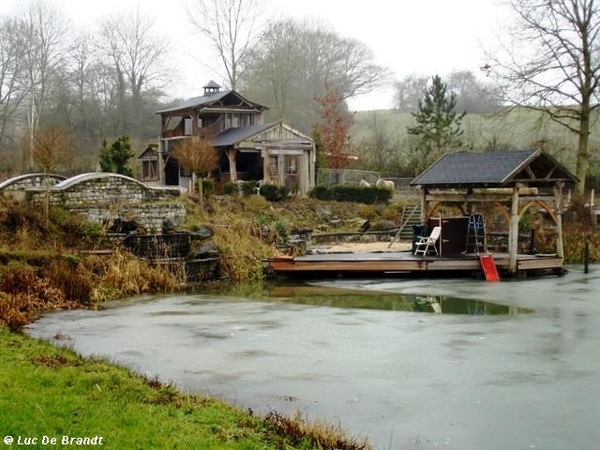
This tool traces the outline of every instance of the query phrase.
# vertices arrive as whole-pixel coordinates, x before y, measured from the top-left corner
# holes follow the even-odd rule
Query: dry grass
[[[362,439],[351,437],[340,426],[325,422],[315,421],[308,421],[298,413],[292,417],[285,416],[275,412],[270,412],[265,419],[266,423],[271,427],[275,433],[285,437],[292,446],[299,445],[306,445],[308,441],[312,448],[322,450],[369,450],[372,448],[366,438]]]
[[[256,236],[259,232],[256,225],[246,220],[239,220],[227,226],[218,226],[214,227],[215,234],[214,239],[220,250],[220,271],[225,274],[234,282],[245,281],[253,282],[262,279],[262,259],[269,257],[272,253],[271,245]]]
[[[82,260],[81,264],[88,274],[94,277],[90,298],[90,302],[98,302],[116,298],[120,298],[152,292],[175,292],[179,287],[179,283],[169,272],[150,267],[145,261],[140,260],[125,252],[115,251],[109,256],[102,257],[96,256],[90,256]]]
[[[31,268],[19,267],[5,272],[0,285],[0,324],[15,329],[30,322],[41,312],[59,309],[68,309],[77,307],[78,303],[67,298],[61,290],[51,285],[50,280],[38,277]]]

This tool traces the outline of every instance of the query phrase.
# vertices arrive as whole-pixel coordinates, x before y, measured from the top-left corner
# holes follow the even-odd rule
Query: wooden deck
[[[370,276],[377,275],[431,275],[484,276],[478,254],[461,254],[448,257],[427,256],[413,255],[410,251],[392,252],[330,253],[291,257],[287,256],[270,258],[263,261],[265,270],[270,273],[292,276],[311,276],[319,274],[328,275]],[[517,276],[552,274],[563,273],[563,261],[555,255],[518,255]],[[494,253],[493,257],[501,277],[509,276],[509,255],[505,253]]]

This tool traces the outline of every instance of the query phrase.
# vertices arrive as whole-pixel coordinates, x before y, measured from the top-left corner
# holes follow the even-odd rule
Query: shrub
[[[205,199],[209,198],[214,194],[215,190],[215,185],[213,180],[211,179],[202,179],[201,181],[202,183],[203,195]]]
[[[358,213],[359,217],[366,219],[371,220],[375,219],[377,217],[377,213],[375,209],[372,205],[360,205],[358,209]]]
[[[196,182],[195,188],[195,192],[199,192],[198,186],[200,182],[201,184],[202,182],[202,191],[204,199],[208,199],[209,198],[214,194],[215,190],[215,185],[213,180],[211,179],[198,179]]]
[[[335,185],[330,188],[323,186],[318,186],[313,189],[309,195],[312,197],[322,200],[349,201],[369,204],[380,203],[378,202],[384,203],[391,199],[392,193],[390,190],[374,187],[365,187],[349,185]]]
[[[313,188],[309,193],[310,198],[314,198],[327,201],[332,199],[331,196],[331,192],[329,188],[325,186],[320,185]]]
[[[261,186],[260,191],[260,195],[264,196],[267,200],[276,202],[281,201],[287,198],[289,194],[289,190],[284,186],[279,186],[271,184],[266,184]]]
[[[222,189],[222,193],[225,195],[235,195],[239,194],[239,189],[237,184],[233,182],[228,182],[223,185]]]
[[[243,195],[248,196],[254,194],[256,191],[257,186],[258,188],[258,183],[255,181],[245,181],[241,183],[241,187]]]
[[[245,201],[246,205],[251,212],[257,213],[262,212],[269,208],[269,204],[265,197],[258,195],[250,195]]]

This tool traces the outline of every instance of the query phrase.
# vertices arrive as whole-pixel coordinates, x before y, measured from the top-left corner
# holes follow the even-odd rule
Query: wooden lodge
[[[314,186],[316,153],[313,139],[282,122],[264,123],[264,113],[268,107],[249,100],[234,90],[221,90],[219,85],[212,81],[204,87],[204,95],[191,98],[180,105],[156,112],[161,116],[161,132],[158,144],[150,146],[140,155],[144,183],[189,188],[193,175],[180,165],[172,152],[179,142],[194,136],[208,139],[220,155],[220,165],[211,175],[217,184],[241,181],[254,181],[286,186],[292,193],[306,193]]]
[[[503,277],[525,276],[531,274],[563,273],[562,214],[565,206],[564,197],[565,186],[576,182],[576,178],[552,157],[541,150],[524,150],[481,153],[462,152],[443,156],[410,183],[420,192],[421,222],[419,239],[427,237],[438,227],[439,236],[427,250],[416,251],[414,238],[412,251],[397,252],[318,254],[293,257],[279,257],[266,260],[264,265],[268,271],[290,275],[314,274],[367,276],[385,274],[478,274],[488,276],[488,264]],[[532,207],[546,211],[554,223],[556,231],[556,248],[553,254],[519,254],[519,219]],[[489,248],[485,214],[481,213],[491,204],[500,209],[508,224],[508,251],[494,252]],[[454,217],[435,216],[441,205],[452,205],[462,213]]]

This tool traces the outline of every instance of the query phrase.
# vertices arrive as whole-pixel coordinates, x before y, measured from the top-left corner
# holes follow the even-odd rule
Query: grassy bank
[[[57,348],[43,342],[24,337],[0,326],[0,359],[4,362],[0,367],[0,383],[2,390],[0,397],[0,434],[18,439],[37,438],[38,442],[28,448],[46,448],[42,442],[45,436],[49,439],[55,438],[59,448],[76,446],[59,445],[66,439],[102,439],[102,448],[109,449],[261,449],[368,449],[367,445],[347,437],[338,429],[322,425],[309,424],[300,418],[291,419],[272,414],[266,417],[258,417],[210,398],[182,394],[171,386],[133,374],[124,368],[96,359],[82,359],[71,351]]]
[[[176,280],[167,273],[156,269],[120,250],[98,255],[79,252],[107,248],[100,230],[63,211],[52,211],[48,221],[38,212],[18,203],[3,200],[0,206],[0,359],[4,362],[0,367],[0,435],[10,436],[31,448],[49,448],[53,438],[60,449],[64,439],[74,439],[70,448],[102,442],[102,448],[127,449],[176,448],[189,449],[369,449],[368,444],[348,436],[339,427],[273,413],[263,418],[207,397],[184,395],[171,386],[139,376],[117,365],[99,360],[82,358],[74,353],[21,335],[18,330],[45,311],[74,308],[99,308],[104,300],[155,292],[172,292],[180,288]],[[278,221],[285,206],[270,206],[261,196],[249,199],[225,198],[210,203],[208,211],[199,211],[186,199],[190,213],[186,226],[192,229],[200,224],[208,224],[215,232],[214,239],[221,249],[222,266],[231,280],[255,280],[260,278],[261,259],[272,252],[274,243],[282,239],[286,223]],[[296,223],[308,226],[314,218],[304,207],[299,206],[286,218],[305,217]],[[323,219],[337,214],[327,209]]]
[[[18,329],[44,311],[68,308],[97,308],[105,300],[155,292],[173,292],[179,288],[173,277],[120,250],[98,256],[78,251],[104,249],[101,230],[62,211],[53,211],[49,221],[20,203],[0,203],[0,357],[4,363],[0,368],[0,433],[16,437],[56,438],[58,443],[66,436],[77,438],[102,437],[105,448],[298,449],[368,449],[368,444],[350,438],[335,426],[308,422],[299,417],[286,417],[273,413],[266,417],[258,417],[209,398],[184,395],[168,385],[146,379],[105,361],[81,358],[75,354],[9,331]],[[261,259],[277,251],[277,245],[285,242],[296,228],[326,231],[356,230],[365,218],[375,224],[380,220],[394,220],[402,210],[402,204],[378,205],[326,202],[305,198],[291,198],[274,204],[259,196],[241,197],[221,196],[210,199],[205,210],[200,211],[190,199],[185,199],[189,214],[185,227],[191,231],[205,224],[214,232],[213,240],[220,247],[222,272],[233,281],[256,281],[262,278]],[[579,263],[585,240],[591,241],[592,261],[600,260],[600,232],[592,230],[583,210],[575,209],[564,216],[566,261]],[[539,239],[552,252],[552,228],[546,241]],[[535,216],[523,226],[525,231],[535,224]],[[29,448],[45,448],[38,443]]]

